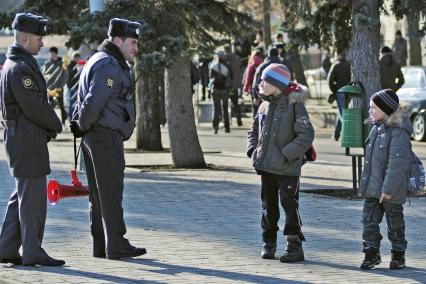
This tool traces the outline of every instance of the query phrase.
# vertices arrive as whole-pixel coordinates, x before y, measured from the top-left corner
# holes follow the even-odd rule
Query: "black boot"
[[[275,257],[276,250],[277,244],[275,243],[264,243],[262,249],[261,253],[261,257],[264,259],[274,259]]]
[[[381,263],[381,258],[380,254],[379,249],[366,246],[365,242],[363,252],[365,253],[365,257],[360,267],[361,269],[366,270],[374,268],[375,266]]]
[[[391,250],[391,255],[390,269],[400,269],[405,268],[405,251],[397,251]]]
[[[237,124],[238,126],[242,126],[243,125],[242,120],[240,116],[237,116]]]
[[[302,240],[296,235],[287,235],[287,247],[284,253],[280,258],[280,262],[285,263],[290,263],[295,262],[304,261],[304,252],[302,246]]]

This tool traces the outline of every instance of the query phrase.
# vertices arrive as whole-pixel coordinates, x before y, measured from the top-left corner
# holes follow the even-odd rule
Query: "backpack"
[[[409,196],[415,196],[419,195],[424,192],[423,191],[425,186],[425,172],[424,167],[421,161],[411,149],[411,161],[412,163],[410,172],[408,192]]]

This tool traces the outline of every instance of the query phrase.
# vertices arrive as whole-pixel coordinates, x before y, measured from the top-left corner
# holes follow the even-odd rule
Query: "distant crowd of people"
[[[288,69],[292,79],[306,86],[306,80],[303,74],[303,69],[297,52],[288,52],[284,43],[283,34],[279,33],[275,36],[274,40],[269,46],[265,47],[262,31],[258,31],[255,39],[251,43],[246,40],[238,39],[231,44],[226,45],[215,53],[213,59],[203,58],[199,58],[198,63],[192,63],[191,74],[192,85],[199,83],[201,87],[201,100],[213,98],[214,110],[212,125],[215,133],[218,133],[219,125],[220,121],[223,121],[225,134],[230,132],[230,117],[236,117],[238,127],[242,125],[241,110],[238,99],[243,95],[251,97],[253,117],[254,117],[261,102],[258,94],[262,71],[272,63],[284,64]],[[231,101],[231,115],[229,115],[228,110],[229,98]],[[292,70],[302,70],[297,73]]]
[[[61,113],[61,120],[63,127],[66,127],[66,120],[70,121],[72,116],[73,107],[76,101],[76,95],[78,88],[80,74],[87,60],[83,60],[79,52],[73,52],[70,59],[64,60],[62,57],[58,56],[58,48],[54,46],[49,49],[50,57],[41,68],[41,72],[47,83],[48,94],[50,103],[55,106],[58,105]]]

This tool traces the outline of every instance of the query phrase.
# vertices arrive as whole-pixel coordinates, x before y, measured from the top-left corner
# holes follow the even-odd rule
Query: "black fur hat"
[[[111,37],[119,36],[120,37],[128,37],[137,39],[141,36],[142,32],[142,27],[141,23],[129,21],[125,19],[114,18],[110,20],[108,32],[108,36]]]
[[[11,26],[14,29],[19,31],[36,35],[41,36],[46,36],[47,34],[47,26],[48,20],[42,17],[43,16],[38,16],[31,13],[17,13],[13,22]]]

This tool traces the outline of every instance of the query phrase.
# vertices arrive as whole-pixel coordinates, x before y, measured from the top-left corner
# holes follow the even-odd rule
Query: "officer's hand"
[[[50,142],[51,140],[56,138],[57,134],[56,132],[51,130],[47,130],[47,142]]]
[[[252,148],[248,149],[246,155],[247,153],[247,157],[250,158],[251,158],[253,153],[255,149],[253,146]]]
[[[85,133],[81,131],[78,125],[77,121],[74,120],[70,122],[70,127],[71,131],[73,134],[75,138],[79,138],[83,136],[84,134]]]

